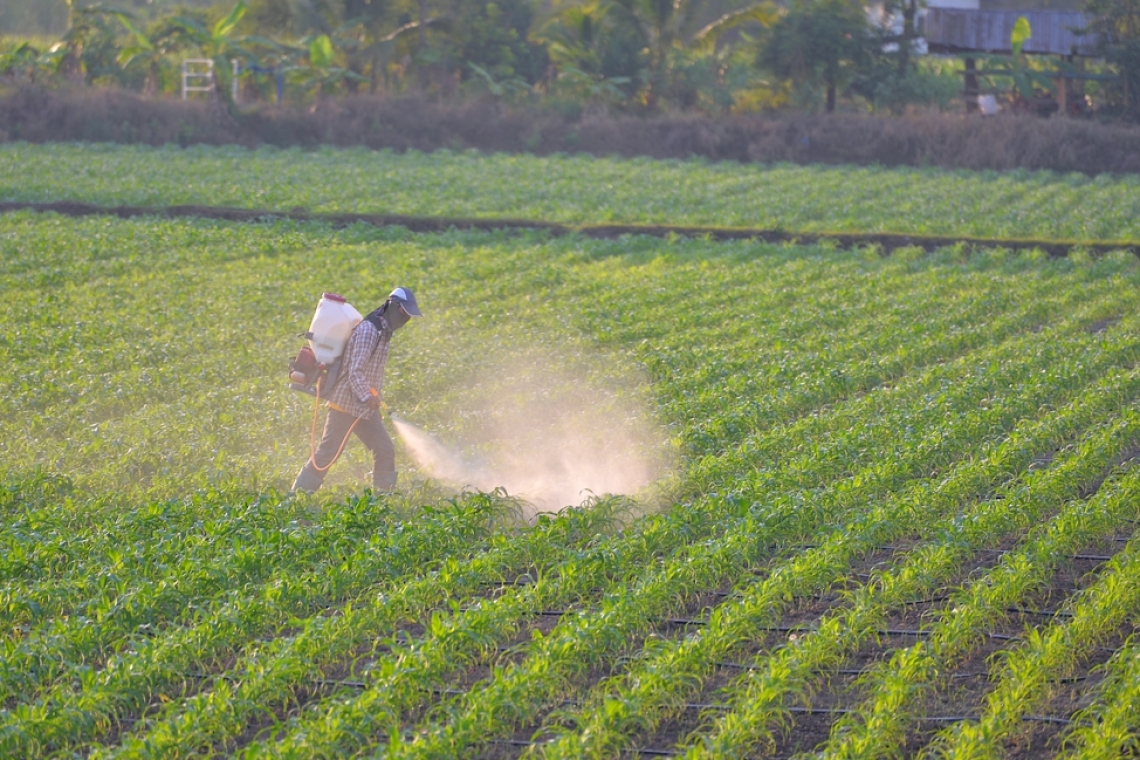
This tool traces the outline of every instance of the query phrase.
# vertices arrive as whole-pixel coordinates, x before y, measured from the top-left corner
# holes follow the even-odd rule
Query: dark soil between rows
[[[1140,243],[1128,241],[1069,241],[878,233],[795,232],[776,229],[673,225],[628,224],[572,225],[536,220],[501,218],[464,218],[430,217],[390,214],[338,213],[312,213],[300,208],[287,211],[196,205],[178,205],[166,207],[104,206],[70,201],[38,202],[0,201],[0,213],[29,210],[75,217],[95,215],[108,215],[126,218],[153,216],[176,218],[201,218],[235,222],[260,222],[270,219],[320,222],[342,227],[360,223],[378,226],[400,226],[417,233],[431,233],[452,230],[534,230],[556,235],[578,234],[597,239],[612,239],[631,234],[663,238],[674,236],[722,241],[747,240],[773,244],[830,245],[843,249],[871,249],[885,255],[899,249],[919,249],[929,252],[961,245],[967,249],[1000,248],[1013,251],[1041,251],[1054,258],[1066,257],[1076,249],[1096,256],[1116,251],[1127,251],[1140,257]]]
[[[1091,545],[1071,557],[1062,558],[1048,585],[1024,601],[1024,605],[994,619],[981,646],[944,676],[934,688],[921,693],[923,719],[913,725],[904,750],[907,757],[917,754],[940,732],[959,720],[972,720],[984,710],[986,698],[1000,670],[1001,658],[994,656],[1017,646],[1027,631],[1063,621],[1065,601],[1097,580],[1107,558],[1121,549],[1124,541],[1106,540]],[[756,747],[750,757],[787,758],[819,748],[829,737],[838,719],[858,707],[868,693],[859,678],[871,667],[889,660],[898,649],[912,646],[927,635],[926,628],[942,610],[950,597],[942,595],[908,604],[891,612],[877,635],[849,656],[837,671],[817,673],[804,698],[789,697],[790,723],[775,732],[775,745]],[[773,653],[798,634],[796,628],[811,629],[831,610],[845,605],[841,587],[818,597],[801,599],[780,617],[780,624],[758,635],[751,645],[721,665],[687,709],[649,734],[638,738],[623,758],[677,755],[687,738],[706,727],[723,712],[724,697],[757,661]],[[1011,739],[1006,748],[1011,757],[1051,757],[1060,749],[1059,738],[1065,734],[1070,716],[1086,703],[1099,678],[1094,670],[1131,631],[1121,631],[1110,645],[1097,648],[1083,664],[1082,671],[1059,682],[1047,710],[1026,721],[1023,731]],[[1017,540],[1013,536],[995,549],[983,551],[945,587],[956,588],[994,567]],[[867,580],[869,572],[886,566],[901,547],[883,547],[854,562],[846,586]],[[517,733],[510,742],[497,742],[485,755],[494,758],[516,757],[538,734],[539,725]]]

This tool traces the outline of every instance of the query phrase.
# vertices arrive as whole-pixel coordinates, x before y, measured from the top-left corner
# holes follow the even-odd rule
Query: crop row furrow
[[[921,431],[937,431],[949,414],[960,414],[1000,402],[1008,394],[1038,381],[1039,375],[1084,350],[1105,369],[1117,362],[1129,366],[1137,347],[1128,331],[1116,331],[1100,338],[1067,331],[1077,316],[1039,334],[1024,335],[997,346],[990,346],[955,361],[952,365],[935,367],[908,381],[866,396],[827,415],[806,417],[719,460],[706,463],[718,475],[709,487],[721,489],[785,490],[796,483],[797,470],[804,478],[797,484],[804,489],[818,487],[819,477],[844,478],[864,463],[883,468],[882,447],[893,456],[894,450],[910,446]],[[930,476],[948,463],[938,435],[927,440],[927,466],[921,473]],[[965,384],[988,385],[989,394],[979,389],[974,401],[956,407],[956,396]],[[925,405],[915,412],[907,399],[919,388],[925,390]],[[837,437],[823,422],[846,424],[846,433]],[[1078,375],[1090,378],[1098,369],[1077,365]],[[726,471],[734,473],[736,485],[726,484],[718,473]],[[1007,366],[1005,356],[1019,356],[1015,366]],[[978,445],[984,444],[988,432],[982,430]],[[1053,401],[1045,395],[1038,397],[1043,404]],[[787,471],[791,474],[774,476],[772,471]]]
[[[620,281],[606,288],[604,302],[645,302],[645,291],[666,284],[683,293],[697,286],[719,300],[692,314],[676,312],[675,293],[667,291],[667,299],[656,309],[642,309],[635,319],[617,317],[615,329],[627,342],[636,343],[652,336],[654,345],[668,341],[670,335],[700,324],[706,345],[732,344],[742,349],[736,359],[745,361],[752,349],[791,348],[786,358],[815,368],[828,356],[847,351],[852,342],[887,345],[898,339],[899,332],[916,331],[933,312],[955,324],[962,324],[963,315],[991,316],[1020,302],[1027,303],[1039,296],[1053,298],[1061,295],[1056,288],[1046,288],[1041,281],[1009,282],[1003,290],[985,281],[979,294],[977,277],[955,276],[964,286],[947,293],[946,281],[915,281],[904,268],[885,266],[866,272],[857,262],[798,258],[784,259],[778,250],[763,257],[764,281],[740,280],[738,272],[720,272],[718,278],[701,269],[686,268],[672,274],[670,280],[641,278],[628,285]],[[697,367],[697,373],[678,373],[674,379],[681,388],[692,388],[715,396],[701,380],[709,376]],[[740,318],[708,324],[705,314],[722,309],[744,312]],[[781,361],[771,369],[784,381],[793,375]],[[607,309],[597,317],[615,325],[613,312]],[[870,293],[862,284],[872,276],[876,285]],[[862,339],[854,341],[844,335],[854,328]],[[822,321],[829,329],[819,330]],[[708,278],[694,283],[693,278]]]
[[[1067,750],[1059,755],[1067,760],[1090,760],[1110,757],[1125,756],[1140,746],[1140,712],[1135,708],[1140,702],[1140,642],[1134,637],[1103,666],[1104,679],[1093,694],[1091,704],[1073,716],[1074,726],[1066,737]]]
[[[1087,503],[1078,503],[1015,553],[1003,557],[1000,565],[984,577],[952,596],[935,622],[928,629],[928,638],[909,648],[896,651],[890,660],[869,670],[862,679],[872,688],[862,705],[837,724],[827,745],[821,751],[821,756],[832,758],[861,758],[897,755],[913,728],[924,719],[916,694],[935,690],[940,676],[986,641],[986,631],[1009,614],[1007,609],[1021,605],[1035,590],[1044,586],[1063,555],[1088,542],[1126,526],[1137,517],[1137,491],[1140,473],[1134,466],[1127,476],[1117,480]]]
[[[1095,482],[1120,454],[1140,441],[1140,415],[1130,414],[1128,419],[1095,432],[1064,462],[1043,471],[1003,499],[986,502],[964,518],[943,527],[939,539],[914,551],[905,561],[855,592],[851,606],[823,619],[815,630],[766,657],[731,689],[733,711],[719,716],[688,751],[689,758],[705,758],[773,741],[773,729],[789,719],[787,701],[805,689],[816,671],[837,668],[847,655],[872,638],[890,608],[937,590],[980,548],[988,547],[1031,527],[1064,503],[1061,516],[1050,523],[1071,527],[1073,513],[1085,513],[1089,505],[1078,495],[1081,488]],[[1119,496],[1117,488],[1108,490],[1104,497]],[[1089,539],[1081,539],[1074,549]]]
[[[1015,739],[1023,729],[1024,719],[1048,702],[1052,680],[1073,675],[1100,644],[1119,632],[1127,623],[1135,623],[1140,616],[1140,540],[1135,540],[1108,563],[1095,584],[1070,600],[1068,607],[1073,615],[1043,629],[1030,631],[1020,646],[1014,648],[1003,660],[996,678],[996,686],[987,696],[985,710],[978,721],[957,723],[946,730],[924,749],[923,755],[961,759],[1006,757],[1005,742]],[[1140,499],[1140,486],[1126,492],[1129,514],[1135,517]],[[1140,483],[1140,468],[1133,468],[1132,484]],[[1039,562],[1043,556],[1037,555],[1032,558]]]
[[[977,454],[975,465],[956,468],[952,475],[929,489],[916,491],[909,499],[887,499],[791,561],[754,587],[744,589],[715,609],[700,633],[661,645],[648,657],[633,663],[624,674],[599,684],[576,715],[577,730],[542,748],[545,756],[607,755],[628,746],[633,735],[652,730],[677,714],[677,705],[689,700],[709,675],[742,644],[755,639],[757,631],[773,626],[792,599],[825,590],[844,577],[852,559],[886,542],[915,533],[928,536],[951,532],[959,514],[972,498],[999,483],[1005,474],[1020,472],[1030,465],[1035,452],[1053,450],[1086,426],[1097,424],[1118,412],[1121,401],[1140,394],[1140,371],[1128,375],[1111,377],[1088,388],[1080,398],[1054,414],[1016,431],[1007,439]],[[1025,485],[1017,479],[1003,486],[998,493],[1015,493]],[[924,548],[910,550],[921,557]]]

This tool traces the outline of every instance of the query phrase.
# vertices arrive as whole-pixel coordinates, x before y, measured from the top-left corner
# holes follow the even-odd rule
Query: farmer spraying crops
[[[390,490],[395,486],[397,478],[394,445],[382,421],[380,413],[384,375],[392,335],[412,318],[422,316],[411,290],[398,286],[389,296],[385,303],[370,313],[350,332],[339,366],[339,371],[327,391],[329,412],[320,442],[296,478],[292,490],[314,492],[320,488],[325,476],[344,448],[351,434],[355,434],[371,452],[373,458],[372,485],[375,490]]]

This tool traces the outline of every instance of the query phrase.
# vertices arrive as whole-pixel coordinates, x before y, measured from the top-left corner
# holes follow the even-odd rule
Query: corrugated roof
[[[977,10],[933,7],[925,15],[924,35],[931,52],[972,52],[1011,53],[1010,35],[1018,17],[1025,16],[1030,24],[1032,35],[1023,46],[1023,52],[1045,54],[1095,56],[1096,38],[1092,35],[1077,35],[1072,31],[1087,26],[1091,21],[1084,13],[1070,11],[1015,11]]]

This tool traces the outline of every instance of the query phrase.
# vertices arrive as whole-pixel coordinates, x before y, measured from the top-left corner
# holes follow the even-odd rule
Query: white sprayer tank
[[[324,293],[317,307],[308,331],[309,344],[318,362],[330,364],[341,356],[352,331],[362,320],[362,316],[354,307],[347,303],[345,298],[335,293]]]

